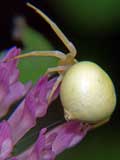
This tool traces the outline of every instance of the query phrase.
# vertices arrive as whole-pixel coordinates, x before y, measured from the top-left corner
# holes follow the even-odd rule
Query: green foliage
[[[33,50],[53,50],[53,46],[52,46],[51,42],[48,41],[47,38],[43,37],[45,36],[43,35],[30,27],[27,25],[25,25],[24,29],[23,27],[22,39],[23,43],[25,46],[25,51],[30,50],[28,51]]]
[[[57,63],[57,59],[52,57],[28,57],[24,59],[21,59],[20,62],[19,66],[20,70],[20,78],[23,82],[27,82],[28,80],[32,80],[34,82],[46,71],[48,67],[51,67],[56,65]],[[25,45],[25,50],[22,51],[25,53],[27,53],[31,51],[42,50],[40,51],[50,50],[54,50],[52,45],[43,35],[29,27],[30,26],[25,26],[24,30],[23,31],[23,36],[22,40],[24,45]]]

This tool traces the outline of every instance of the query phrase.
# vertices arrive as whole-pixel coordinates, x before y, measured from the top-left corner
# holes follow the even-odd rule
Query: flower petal
[[[4,160],[8,157],[9,157],[11,153],[13,148],[13,144],[12,140],[11,131],[10,127],[7,121],[4,121],[0,123],[0,160]]]
[[[47,76],[42,76],[44,77],[41,77],[37,84],[34,86],[25,98],[23,102],[20,104],[16,110],[11,116],[8,120],[9,124],[10,124],[12,129],[13,137],[14,144],[16,144],[20,138],[24,136],[30,129],[36,125],[36,119],[39,117],[43,117],[46,113],[48,108],[48,104],[47,97],[48,99],[48,94],[51,90],[55,82],[55,79],[49,81]],[[53,96],[53,100],[54,99],[58,96],[59,93],[58,88],[56,92]]]
[[[45,134],[47,130],[46,128],[45,128],[41,130],[39,135],[38,139],[35,144],[34,144],[27,150],[23,153],[19,155],[15,158],[17,158],[17,160],[54,160],[55,155],[54,154],[50,149],[46,150],[48,149],[44,150],[45,148]]]
[[[7,95],[9,84],[8,78],[9,74],[7,71],[8,70],[0,66],[0,75],[1,73],[0,78],[0,103],[1,103],[6,95]],[[1,109],[0,111],[1,113]]]
[[[13,103],[17,101],[21,98],[26,95],[26,94],[29,90],[32,84],[30,83],[32,82],[29,82],[25,85],[24,85],[20,82],[19,81],[10,86],[6,96],[4,98],[0,105],[0,117],[1,117],[6,114],[8,110]]]
[[[10,49],[5,57],[6,58],[3,58],[1,65],[2,65],[8,70],[10,75],[9,78],[9,84],[11,84],[15,82],[18,78],[19,74],[19,70],[17,68],[18,59],[9,61],[9,62],[4,63],[4,60],[6,60],[14,57],[18,55],[19,55],[21,50],[15,47],[11,48],[13,49]]]
[[[20,51],[20,49],[18,49],[15,47],[11,49],[10,49],[8,53],[2,61],[0,61],[0,74],[1,72],[0,81],[0,117],[4,116],[7,112],[11,104],[18,100],[26,94],[31,86],[31,84],[24,85],[20,82],[19,81],[19,69],[18,71],[17,66],[18,60],[12,60],[9,62],[4,62],[4,60],[11,58],[15,56],[19,55]]]
[[[75,121],[71,121],[63,124],[48,132],[45,131],[47,131],[45,128],[40,131],[40,134],[35,144],[32,145],[31,148],[30,148],[21,154],[16,157],[19,160],[54,160],[57,155],[66,149],[71,147],[75,145],[81,141],[85,136],[88,131],[90,130],[90,126],[88,124],[84,124],[81,122]]]
[[[62,125],[58,127],[57,127],[51,131],[46,135],[46,139],[49,141],[50,144],[50,140],[51,136],[56,134],[55,138],[51,142],[52,150],[55,154],[56,155],[57,155],[66,149],[71,147],[75,145],[83,139],[87,132],[90,128],[91,127],[86,124],[81,123],[77,121],[69,121]]]

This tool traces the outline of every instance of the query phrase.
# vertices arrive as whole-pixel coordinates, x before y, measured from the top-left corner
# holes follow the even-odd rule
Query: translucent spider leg
[[[66,57],[67,56],[63,53],[59,51],[34,51],[24,54],[16,56],[10,59],[6,59],[5,62],[6,62],[10,61],[14,59],[18,59],[28,57],[41,56],[45,56],[49,57],[47,56],[53,57],[60,58],[58,59],[64,60]]]
[[[27,7],[28,6],[31,8],[43,18],[51,27],[56,34],[61,40],[68,49],[70,53],[73,57],[75,57],[77,52],[75,47],[74,46],[68,39],[64,34],[54,22],[48,17],[40,10],[31,4],[29,3],[27,3]]]

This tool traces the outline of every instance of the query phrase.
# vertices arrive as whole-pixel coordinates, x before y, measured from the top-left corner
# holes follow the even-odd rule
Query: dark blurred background
[[[120,0],[98,0],[94,1],[84,0],[62,0],[58,1],[54,0],[35,0],[33,1],[29,1],[47,14],[62,30],[65,34],[74,44],[78,50],[77,59],[82,60],[90,60],[95,62],[98,64],[109,74],[113,81],[115,86],[117,97],[117,106],[115,111],[110,122],[103,126],[88,134],[88,136],[77,146],[69,150],[58,156],[58,160],[73,159],[77,160],[82,159],[86,160],[90,159],[97,160],[120,160],[120,108],[120,101],[119,97],[120,93],[120,61],[119,57],[120,51]],[[24,50],[38,50],[34,47],[37,43],[36,40],[30,34],[25,37],[21,35],[21,31],[19,34],[19,30],[24,29],[24,19],[26,24],[31,27],[34,32],[42,34],[45,38],[45,44],[43,48],[41,48],[43,40],[43,38],[37,46],[42,50],[54,49],[61,50],[66,52],[67,50],[51,29],[47,23],[32,10],[25,5],[26,0],[8,1],[5,0],[0,3],[0,48],[1,52],[6,49],[16,45]],[[24,67],[26,63],[20,68],[23,68],[23,79],[25,79],[26,71]],[[25,46],[29,40],[32,45],[35,43],[33,47],[27,47]],[[50,66],[55,63],[52,59],[48,59]],[[26,66],[31,68],[31,72],[34,67],[32,66]],[[34,74],[32,73],[32,77],[34,80]]]

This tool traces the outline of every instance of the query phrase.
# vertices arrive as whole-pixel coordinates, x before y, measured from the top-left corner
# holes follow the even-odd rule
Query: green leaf
[[[19,66],[20,70],[20,80],[24,82],[31,80],[34,82],[49,68],[57,65],[57,59],[52,57],[27,57],[29,58],[21,59],[20,62]],[[25,53],[27,53],[31,51],[42,50],[54,50],[52,45],[43,35],[26,25],[24,28],[22,38],[23,43],[25,47],[26,48],[22,51]]]

